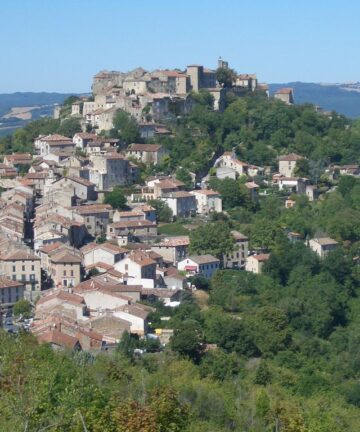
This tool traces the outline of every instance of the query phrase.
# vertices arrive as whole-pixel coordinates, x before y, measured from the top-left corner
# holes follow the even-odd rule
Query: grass
[[[165,224],[163,225],[158,227],[158,233],[161,234],[168,235],[172,235],[176,236],[177,235],[189,235],[189,231],[181,224],[176,222],[174,223]]]
[[[209,305],[208,307],[209,294],[206,291],[197,289],[199,290],[194,291],[193,293],[193,297],[194,297],[196,302],[201,310],[205,310],[208,309]]]

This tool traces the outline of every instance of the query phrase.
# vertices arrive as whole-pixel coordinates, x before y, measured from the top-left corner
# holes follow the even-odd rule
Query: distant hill
[[[289,83],[277,84],[270,84],[269,87],[271,96],[278,88],[287,87],[292,87],[294,90],[295,103],[301,104],[306,103],[311,103],[320,106],[326,111],[330,111],[334,110],[349,117],[355,118],[360,117],[360,83],[344,84],[325,84],[315,83],[291,82]]]
[[[0,94],[0,136],[10,133],[17,128],[23,126],[29,122],[45,116],[52,116],[55,104],[62,104],[64,100],[73,94],[61,93],[51,93],[43,92],[39,93],[29,92],[16,92],[18,93],[6,94]]]

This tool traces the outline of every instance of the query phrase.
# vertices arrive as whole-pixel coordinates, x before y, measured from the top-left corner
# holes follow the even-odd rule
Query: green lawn
[[[189,231],[181,224],[175,222],[175,223],[164,224],[164,225],[158,227],[158,232],[159,234],[170,235],[188,235]]]

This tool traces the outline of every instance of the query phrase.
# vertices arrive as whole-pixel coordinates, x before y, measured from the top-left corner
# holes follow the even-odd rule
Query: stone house
[[[137,335],[142,336],[146,334],[148,330],[148,316],[154,309],[150,307],[141,304],[137,304],[131,303],[119,307],[113,310],[113,315],[119,318],[130,322],[130,332]]]
[[[59,135],[52,135],[41,139],[40,142],[40,155],[44,157],[51,153],[58,151],[62,151],[73,152],[75,149],[75,145],[71,138],[66,137]],[[36,142],[35,145],[36,147]]]
[[[309,246],[312,250],[318,254],[320,258],[322,258],[326,257],[329,253],[334,251],[339,247],[339,243],[335,240],[329,237],[326,237],[322,238],[315,238],[310,240],[309,242]]]
[[[294,153],[290,153],[290,154],[280,157],[278,161],[278,169],[280,174],[285,177],[294,177],[296,165],[298,161],[303,159],[303,157],[299,155]]]
[[[188,192],[184,191],[179,191],[161,195],[161,200],[165,202],[169,206],[172,211],[173,216],[180,217],[189,217],[196,214],[197,204],[196,197],[192,194]]]
[[[274,95],[274,98],[280,100],[285,103],[289,105],[295,104],[294,103],[294,92],[292,88],[282,88],[278,90],[277,90]]]
[[[83,132],[81,133],[76,133],[73,137],[73,141],[76,147],[76,148],[80,148],[82,150],[86,148],[88,144],[89,143],[96,140],[97,139],[97,135],[92,133]]]
[[[183,260],[187,256],[187,252],[189,245],[190,241],[188,236],[179,236],[177,237],[169,237],[164,239],[164,241],[151,245],[151,250],[162,256],[165,262],[170,263],[177,265],[178,262]]]
[[[134,251],[129,253],[125,258],[118,262],[114,264],[115,269],[128,276],[135,279],[136,281],[140,281],[142,279],[149,279],[156,280],[156,262],[148,256],[145,252],[139,251]]]
[[[85,179],[78,177],[72,176],[70,177],[64,177],[52,183],[49,189],[61,189],[65,188],[70,187],[73,192],[73,196],[78,198],[83,201],[96,201],[97,197],[97,193],[95,190],[95,184],[92,182]]]
[[[156,165],[162,162],[163,158],[166,156],[167,152],[162,145],[158,144],[131,144],[128,148],[126,152],[127,157],[131,157],[145,164],[152,164]]]
[[[42,320],[46,318],[55,311],[65,317],[66,317],[81,321],[85,319],[86,311],[86,304],[82,296],[60,289],[55,289],[48,292],[37,301],[35,311],[35,318]]]
[[[17,281],[24,285],[24,296],[30,300],[35,300],[41,291],[41,275],[40,258],[31,251],[29,250],[16,250],[0,254],[0,270],[1,274],[14,281]]]
[[[4,164],[10,167],[15,167],[21,165],[31,165],[32,161],[32,155],[29,153],[14,153],[10,155],[5,155],[3,160]]]
[[[212,190],[206,189],[196,190],[190,191],[190,194],[194,195],[196,199],[197,205],[197,214],[205,215],[214,212],[222,212],[222,200],[221,195],[217,192]]]
[[[81,252],[82,254],[84,267],[88,267],[93,265],[97,263],[103,263],[108,264],[112,266],[117,262],[124,258],[125,255],[128,251],[125,249],[111,243],[103,243],[99,244],[95,243],[91,243],[81,248]]]
[[[113,211],[112,207],[107,204],[91,204],[78,206],[72,208],[73,216],[76,215],[76,219],[83,223],[86,227],[88,233],[94,237],[100,236],[106,234],[106,229]]]
[[[107,240],[117,239],[117,237],[127,236],[129,235],[140,238],[149,238],[157,236],[157,227],[156,223],[146,220],[137,220],[133,221],[122,221],[113,223],[108,225],[107,230]]]
[[[269,259],[270,255],[268,254],[260,254],[256,255],[252,255],[246,258],[245,270],[256,274],[260,274],[262,270],[263,264]]]
[[[236,268],[240,269],[245,267],[246,260],[248,256],[248,246],[249,242],[248,237],[237,231],[232,231],[231,233],[233,236],[235,241],[234,250],[224,256],[223,260],[224,264],[224,268]]]
[[[133,167],[128,160],[118,153],[114,152],[103,155],[93,155],[90,157],[89,178],[96,186],[97,190],[102,191],[110,190],[112,188],[117,185],[123,185],[130,184],[133,182],[135,174]]]
[[[50,265],[51,277],[53,281],[55,287],[73,287],[80,283],[81,279],[81,258],[77,255],[66,250],[60,250],[60,251],[50,256]]]

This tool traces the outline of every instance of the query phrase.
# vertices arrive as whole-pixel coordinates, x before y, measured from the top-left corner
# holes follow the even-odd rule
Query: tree
[[[219,192],[221,195],[223,202],[223,207],[226,209],[230,209],[235,207],[242,206],[251,207],[251,202],[248,193],[245,186],[239,180],[235,180],[230,178],[225,178],[224,180],[220,180],[216,178],[212,178],[209,183],[211,188]]]
[[[154,208],[156,212],[156,217],[158,222],[166,222],[168,223],[172,221],[172,215],[173,217],[172,211],[168,205],[164,201],[160,200],[150,200],[149,199],[148,204]]]
[[[77,133],[82,131],[82,129],[79,120],[75,118],[71,118],[69,119],[65,119],[61,124],[58,130],[58,133],[67,137],[72,137]]]
[[[132,118],[129,114],[122,110],[118,110],[114,117],[113,123],[115,131],[119,138],[123,140],[127,144],[139,141],[140,137],[138,127],[136,122],[134,118]]]
[[[254,383],[260,385],[264,385],[268,384],[271,380],[271,373],[267,363],[263,360],[262,360],[256,371],[255,377],[254,379]]]
[[[222,261],[224,256],[234,250],[235,240],[228,225],[224,222],[220,222],[218,223],[209,223],[198,228],[190,232],[190,243],[189,252],[193,254],[209,254],[213,255]]]
[[[31,317],[32,307],[30,303],[30,302],[24,299],[22,299],[15,303],[15,304],[13,308],[13,312],[15,316],[21,316],[26,319]]]
[[[199,326],[197,322],[188,320],[182,323],[182,324],[179,328],[175,329],[173,334],[170,339],[170,346],[172,350],[176,352],[185,357],[189,358],[195,362],[199,362],[201,351],[201,344],[200,346],[201,339]]]
[[[209,376],[221,381],[232,378],[238,374],[240,370],[240,363],[238,355],[234,353],[227,353],[221,349],[217,349],[215,350],[211,350],[205,353],[202,359],[200,372],[202,376]]]
[[[189,189],[193,186],[193,180],[190,173],[186,168],[180,167],[176,170],[176,179],[184,183],[186,188]]]
[[[131,336],[129,332],[125,330],[122,335],[119,343],[117,348],[119,352],[120,352],[126,356],[131,358],[133,356],[134,350],[138,345],[137,340],[133,337]]]
[[[110,192],[106,192],[105,195],[103,202],[106,204],[110,204],[114,209],[117,209],[122,210],[127,208],[127,201],[126,197],[123,192],[122,188],[118,186],[117,186]]]
[[[232,87],[235,81],[237,76],[236,72],[232,69],[228,68],[218,68],[216,71],[216,78],[219,83],[224,87],[228,88]]]
[[[309,177],[310,173],[310,167],[308,159],[307,159],[304,158],[297,161],[296,164],[294,172],[297,175],[295,176],[304,177]]]
[[[192,92],[191,95],[192,99],[201,105],[208,108],[208,109],[212,109],[214,105],[214,98],[212,94],[205,90],[200,89],[199,92]]]

